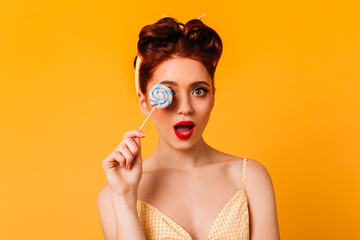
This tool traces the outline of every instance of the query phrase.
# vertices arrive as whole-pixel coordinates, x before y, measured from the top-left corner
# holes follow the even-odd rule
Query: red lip
[[[195,127],[195,123],[191,121],[183,121],[176,123],[174,126],[174,131],[177,137],[181,139],[187,139],[191,136],[193,132]],[[187,131],[184,129],[180,131],[180,128],[176,128],[177,126],[181,126],[182,125],[186,125],[186,127],[191,128],[189,131]]]

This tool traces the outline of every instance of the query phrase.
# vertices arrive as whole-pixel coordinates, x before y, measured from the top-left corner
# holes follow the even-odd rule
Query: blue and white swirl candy
[[[150,91],[150,97],[149,95],[150,101],[150,105],[153,106],[157,106],[157,108],[165,108],[170,105],[173,99],[173,94],[171,90],[166,85],[162,84],[157,84],[152,87]]]

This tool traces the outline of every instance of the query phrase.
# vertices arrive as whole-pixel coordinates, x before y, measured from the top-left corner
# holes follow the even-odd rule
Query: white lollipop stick
[[[156,107],[157,106],[154,106],[151,111],[148,115],[147,117],[139,129],[140,130],[141,130],[149,118],[153,111]]]

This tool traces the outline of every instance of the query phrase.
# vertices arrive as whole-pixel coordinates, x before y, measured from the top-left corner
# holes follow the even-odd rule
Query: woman
[[[128,131],[119,145],[102,163],[108,182],[99,191],[97,205],[103,231],[106,239],[136,240],[145,239],[234,239],[271,240],[280,239],[278,228],[275,198],[271,179],[265,167],[255,160],[233,156],[219,151],[209,146],[204,140],[202,136],[214,105],[215,90],[214,83],[214,73],[222,52],[222,42],[217,33],[197,19],[193,19],[185,24],[179,23],[173,18],[164,17],[154,24],[145,26],[139,34],[138,55],[135,59],[137,93],[141,112],[146,115],[150,112],[149,94],[150,88],[156,84],[162,83],[172,90],[174,97],[170,106],[153,112],[152,118],[158,132],[159,138],[157,147],[153,153],[143,161],[141,154],[141,138],[146,137],[140,130]]]

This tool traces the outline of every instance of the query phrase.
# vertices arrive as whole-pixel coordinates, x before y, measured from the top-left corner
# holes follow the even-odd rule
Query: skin
[[[146,116],[152,109],[148,100],[148,93],[152,85],[163,83],[174,91],[174,99],[170,107],[153,111],[152,118],[158,132],[158,145],[154,152],[146,159],[142,159],[140,138],[145,137],[139,130],[128,131],[119,145],[103,162],[103,166],[108,182],[100,190],[98,196],[98,209],[101,222],[106,239],[115,239],[117,221],[111,201],[114,197],[124,199],[133,205],[137,199],[150,203],[171,218],[186,230],[194,240],[206,240],[215,219],[224,206],[241,188],[242,158],[223,153],[209,146],[202,137],[214,105],[215,95],[215,89],[205,67],[199,62],[191,59],[175,57],[160,64],[154,73],[147,88],[147,94],[139,93],[139,104],[141,110]],[[275,196],[271,178],[265,167],[260,163],[252,159],[248,159],[246,173],[246,182],[245,189],[248,197],[250,220],[250,236],[252,240],[276,240],[280,239],[278,226]],[[178,121],[192,120],[196,125],[192,136],[185,140],[177,138],[172,128]]]

